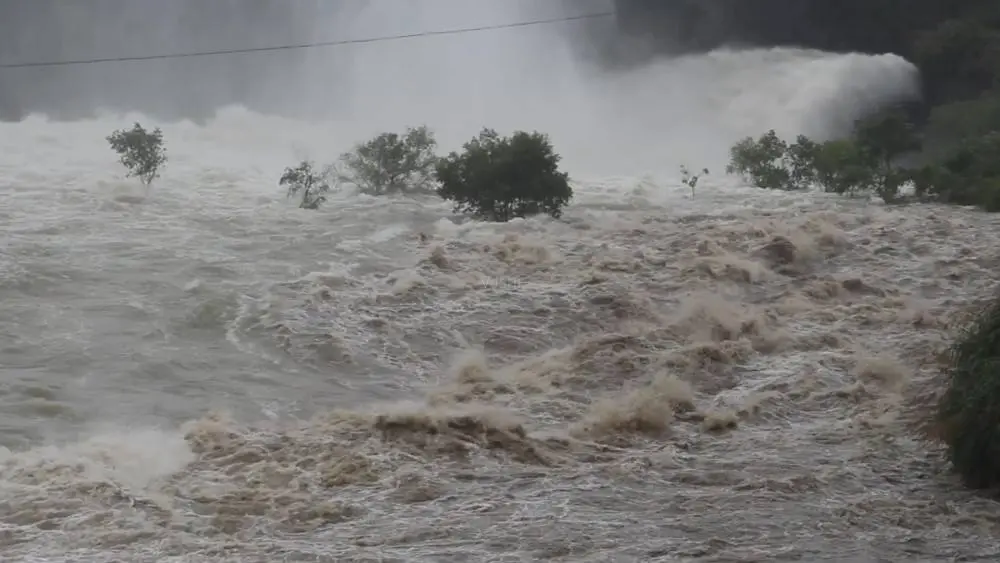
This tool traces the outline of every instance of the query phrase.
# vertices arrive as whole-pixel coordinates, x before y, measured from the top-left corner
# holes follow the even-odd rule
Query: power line
[[[140,61],[200,57],[289,50],[361,44],[449,35],[534,26],[591,19],[595,19],[615,16],[615,12],[604,12],[584,15],[536,20],[503,24],[445,30],[419,32],[407,34],[354,39],[261,47],[194,52],[122,57],[100,58],[42,62],[0,64],[0,69],[66,66],[115,62]]]

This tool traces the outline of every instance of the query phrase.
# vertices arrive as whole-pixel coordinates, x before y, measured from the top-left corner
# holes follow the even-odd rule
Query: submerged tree
[[[680,168],[682,183],[690,188],[692,196],[693,198],[696,194],[696,188],[701,177],[709,174],[709,170],[707,168],[703,168],[698,174],[694,174],[688,169],[686,165],[682,165]]]
[[[362,193],[373,195],[385,195],[410,191],[426,191],[433,178],[433,173],[437,160],[435,153],[437,144],[433,134],[426,126],[410,128],[402,135],[390,132],[381,134],[366,142],[356,145],[353,151],[342,154],[340,161],[343,169],[339,179],[355,184]]]
[[[750,137],[744,138],[730,149],[730,162],[726,169],[727,174],[738,174],[754,186],[768,189],[791,190],[799,187],[792,182],[792,175],[786,164],[786,154],[788,150],[788,144],[777,136],[775,130],[770,130],[757,139]]]
[[[939,406],[938,417],[944,438],[948,445],[952,464],[967,485],[974,488],[990,488],[1000,485],[1000,297],[995,297],[992,302],[978,313],[955,342],[950,351],[947,388]]]
[[[311,162],[303,160],[298,166],[286,168],[279,181],[279,185],[287,187],[287,197],[291,198],[301,193],[300,208],[314,210],[319,208],[326,200],[326,193],[331,189],[323,174],[315,171]]]
[[[901,112],[891,110],[856,122],[851,135],[846,138],[817,143],[800,135],[792,145],[780,139],[772,129],[757,139],[747,137],[732,147],[728,173],[738,173],[754,185],[762,188],[788,190],[804,190],[818,184],[826,192],[851,195],[862,193],[874,193],[888,203],[900,202],[900,189],[905,182],[912,180],[913,173],[899,166],[902,157],[920,150],[921,141],[914,128]]]
[[[126,177],[138,177],[147,188],[159,175],[160,170],[167,160],[162,131],[158,128],[150,132],[143,128],[138,122],[129,130],[117,130],[106,138],[112,148],[119,156],[120,163],[127,169]]]
[[[563,208],[573,196],[567,174],[558,170],[559,155],[555,153],[547,135],[518,131],[509,137],[502,137],[494,130],[484,129],[477,137],[464,144],[462,153],[453,152],[436,165],[436,175],[440,185],[437,192],[440,197],[454,202],[456,211],[468,212],[481,219],[503,222],[516,218],[545,213],[556,218],[560,217]]]

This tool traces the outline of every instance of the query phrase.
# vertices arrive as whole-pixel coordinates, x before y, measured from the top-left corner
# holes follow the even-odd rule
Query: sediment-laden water
[[[674,174],[678,163],[716,166],[734,138],[774,126],[821,135],[850,121],[854,108],[906,90],[912,67],[895,58],[770,51],[713,53],[610,78],[571,103],[530,107],[562,149],[578,195],[561,221],[539,218],[500,225],[464,221],[438,200],[368,198],[340,192],[318,213],[294,209],[274,180],[302,155],[332,158],[356,139],[337,121],[296,122],[229,108],[206,124],[162,123],[172,160],[149,194],[123,178],[102,138],[144,116],[113,116],[58,123],[39,117],[0,126],[0,226],[0,551],[5,561],[435,561],[907,561],[994,560],[1000,552],[996,505],[963,491],[922,429],[938,385],[939,356],[953,323],[991,293],[1000,260],[1000,218],[957,207],[886,207],[877,202],[756,190],[716,172],[703,179],[693,196]],[[458,139],[473,135],[481,124],[471,119],[444,132]],[[487,121],[493,109],[481,107],[462,115]],[[349,127],[369,127],[361,115]]]

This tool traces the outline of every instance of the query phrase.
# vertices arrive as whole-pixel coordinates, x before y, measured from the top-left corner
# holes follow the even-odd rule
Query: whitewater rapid
[[[399,114],[305,123],[228,107],[204,125],[111,114],[71,123],[37,117],[0,125],[0,370],[0,553],[5,561],[763,561],[991,560],[998,552],[995,504],[966,494],[949,473],[937,444],[922,435],[952,321],[990,293],[1000,258],[1000,222],[991,216],[955,207],[886,207],[877,202],[752,189],[720,173],[728,143],[771,127],[790,133],[832,134],[868,105],[913,93],[913,67],[897,58],[768,50],[685,58],[610,78],[558,105],[553,95],[511,120],[519,99],[497,108],[429,104],[419,116],[384,92],[378,104]],[[562,221],[538,218],[499,225],[463,221],[440,201],[372,198],[337,192],[318,213],[295,209],[275,182],[282,169],[307,156],[328,162],[373,127],[410,125],[415,118],[441,131],[447,149],[486,125],[549,130],[574,179],[575,199]],[[149,194],[123,177],[103,137],[136,120],[163,128],[171,161]],[[693,194],[676,178],[679,164],[713,169]]]

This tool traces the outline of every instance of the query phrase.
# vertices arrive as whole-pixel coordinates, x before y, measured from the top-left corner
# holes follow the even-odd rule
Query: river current
[[[721,173],[728,144],[771,127],[822,136],[850,122],[859,107],[912,91],[912,66],[897,58],[774,50],[710,53],[610,76],[577,97],[568,81],[526,111],[562,152],[577,195],[561,220],[535,218],[497,225],[467,221],[434,199],[378,199],[338,190],[319,212],[296,209],[275,182],[282,169],[305,157],[330,160],[369,132],[390,125],[429,123],[449,150],[484,126],[533,127],[510,117],[531,92],[500,107],[428,105],[424,116],[408,96],[378,93],[388,114],[302,121],[229,107],[205,123],[159,122],[149,116],[112,114],[65,123],[38,116],[0,125],[0,517],[0,551],[5,561],[372,561],[909,561],[994,560],[1000,552],[996,506],[961,489],[926,430],[940,378],[940,356],[958,320],[991,294],[1000,259],[1000,219],[968,209],[919,205],[888,208],[877,201],[757,190]],[[163,128],[171,161],[148,193],[123,175],[103,137],[136,121]],[[712,168],[693,192],[678,179],[678,165]]]

